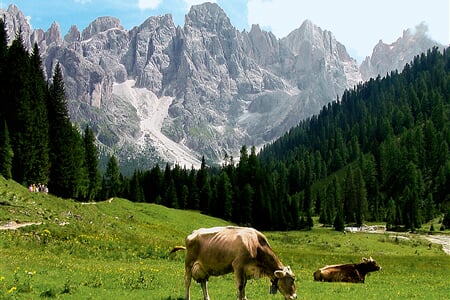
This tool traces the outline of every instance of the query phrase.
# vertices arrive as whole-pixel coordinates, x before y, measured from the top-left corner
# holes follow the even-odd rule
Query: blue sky
[[[212,0],[221,6],[227,14],[233,24],[238,30],[249,29],[252,24],[259,24],[263,29],[272,31],[277,37],[281,38],[300,26],[305,19],[309,19],[324,30],[329,30],[336,36],[337,40],[344,44],[352,56],[360,60],[371,53],[374,46],[380,39],[387,43],[391,43],[401,36],[405,29],[413,29],[419,24],[423,22],[427,25],[429,35],[435,40],[445,45],[450,45],[450,9],[449,0],[384,0],[372,1],[350,0],[218,0]],[[40,28],[47,30],[53,21],[59,22],[64,36],[72,24],[76,24],[81,31],[98,16],[113,16],[119,18],[123,26],[128,29],[140,24],[148,17],[170,13],[177,25],[183,25],[185,16],[191,5],[202,3],[202,0],[61,0],[22,0],[10,1],[0,0],[0,5],[4,10],[12,3],[18,6],[29,19],[33,28]]]

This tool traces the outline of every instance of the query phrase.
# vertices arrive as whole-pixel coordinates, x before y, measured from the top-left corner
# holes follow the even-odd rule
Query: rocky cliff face
[[[400,68],[428,44],[421,42],[418,51],[413,40],[389,46],[380,45],[375,48],[373,58],[367,58],[359,70],[356,61],[349,56],[344,46],[338,42],[332,34],[307,21],[284,38],[280,39],[254,25],[249,32],[236,30],[223,10],[216,4],[206,3],[191,7],[183,27],[176,26],[170,15],[150,17],[144,23],[129,30],[124,29],[117,18],[103,17],[96,19],[82,32],[74,25],[62,39],[59,26],[56,22],[45,33],[42,29],[32,30],[20,10],[13,5],[4,13],[10,37],[21,27],[26,46],[30,48],[35,41],[40,47],[46,74],[51,75],[57,61],[62,65],[71,118],[81,124],[89,123],[96,132],[98,140],[106,150],[115,152],[123,164],[129,162],[135,167],[147,168],[157,162],[176,162],[189,167],[198,167],[202,156],[211,161],[219,161],[226,155],[236,155],[243,144],[260,146],[277,138],[301,120],[315,113],[347,88],[351,88],[363,79],[393,68]]]
[[[425,24],[421,24],[416,27],[414,32],[410,29],[404,31],[402,37],[399,38],[391,44],[387,44],[380,40],[378,44],[373,48],[373,52],[371,56],[365,58],[360,67],[361,77],[365,80],[376,77],[379,75],[384,76],[393,70],[397,70],[401,71],[406,64],[411,62],[416,55],[426,52],[429,49],[435,46],[442,47],[428,37],[427,34],[428,29]]]

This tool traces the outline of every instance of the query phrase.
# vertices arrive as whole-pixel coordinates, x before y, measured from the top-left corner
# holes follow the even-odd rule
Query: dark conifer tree
[[[202,212],[207,213],[211,210],[211,215],[212,213],[211,208],[215,205],[213,197],[213,189],[211,185],[211,180],[207,177],[206,180],[203,184],[202,188],[201,188],[199,197],[201,205],[200,207],[199,207]]]
[[[118,196],[121,190],[121,186],[120,175],[118,164],[116,157],[113,154],[108,161],[107,167],[105,173],[103,177],[102,188],[102,194],[105,199]]]
[[[393,226],[398,224],[397,211],[397,209],[395,201],[391,198],[390,198],[387,204],[386,211],[386,220],[385,218],[386,224],[386,228],[387,230],[391,230]]]
[[[77,187],[73,185],[78,168],[83,164],[79,161],[74,161],[73,151],[81,147],[76,138],[70,119],[67,108],[67,103],[62,72],[59,62],[55,68],[51,84],[50,85],[47,106],[49,125],[50,153],[50,161],[51,163],[49,181],[48,185],[51,192],[62,197],[69,198],[74,196],[74,192]]]
[[[168,162],[166,164],[163,175],[163,181],[162,183],[164,192],[163,197],[163,204],[168,207],[172,207],[173,203],[173,198],[176,194],[176,192],[173,187],[174,181],[172,177],[172,171]],[[171,190],[169,192],[169,189],[173,189]]]
[[[183,184],[181,189],[181,193],[179,199],[179,204],[181,209],[188,209],[189,193],[189,187],[185,184]]]
[[[200,198],[200,192],[199,188],[197,184],[197,180],[196,175],[197,177],[197,171],[192,168],[190,173],[189,176],[189,187],[188,208],[191,209],[197,209],[199,208]]]
[[[174,179],[170,178],[169,181],[165,187],[166,191],[164,195],[165,202],[165,206],[178,209],[179,208],[177,190],[176,192],[176,187]]]
[[[339,202],[341,203],[337,203],[337,208],[336,215],[334,220],[333,225],[336,231],[343,231],[345,227],[344,212],[343,201]]]
[[[8,48],[6,25],[4,21],[3,16],[0,16],[0,120],[5,120],[7,111],[7,92],[6,94],[7,88],[7,74],[6,63]]]
[[[193,209],[199,209],[202,211],[207,211],[211,197],[211,187],[209,184],[208,180],[208,176],[205,159],[206,158],[202,157],[202,161],[200,169],[197,172],[197,187],[200,191],[199,198],[199,206],[197,207],[193,207]],[[208,187],[204,187],[207,183],[208,181]]]
[[[11,144],[14,152],[12,173],[13,179],[22,184],[30,184],[29,180],[33,180],[32,175],[32,170],[35,158],[34,146],[32,140],[34,130],[33,117],[33,108],[30,91],[30,58],[28,53],[24,46],[21,32],[19,31],[8,50],[8,54],[4,71],[6,80],[5,85],[5,118],[7,122],[11,140]]]
[[[366,187],[362,173],[360,168],[358,166],[355,170],[354,178],[355,182],[356,194],[356,224],[360,226],[361,226],[366,219],[367,219],[368,209],[367,194]]]
[[[88,175],[88,183],[87,200],[91,200],[95,199],[100,190],[101,186],[101,178],[100,173],[98,168],[99,162],[99,158],[98,150],[95,144],[95,138],[93,130],[88,126],[85,129],[83,137],[85,158]]]
[[[33,125],[33,129],[30,141],[34,147],[30,149],[32,152],[31,171],[28,177],[29,183],[43,183],[47,184],[48,181],[50,164],[49,157],[49,129],[46,102],[48,88],[42,68],[42,63],[38,46],[35,43],[30,61],[30,90],[31,104],[32,106],[31,121]]]
[[[351,167],[348,167],[346,172],[344,184],[343,195],[343,199],[344,207],[343,205],[345,220],[346,223],[352,223],[357,221],[356,218],[358,201],[357,196],[357,191],[355,183],[354,173]]]
[[[215,204],[213,208],[213,214],[226,220],[232,220],[233,214],[233,198],[232,187],[230,181],[226,172],[222,171],[219,176],[216,186],[216,199]]]
[[[9,131],[5,120],[1,121],[0,117],[0,174],[6,179],[12,179],[12,161],[14,153],[10,144]]]
[[[150,171],[145,172],[143,182],[143,187],[144,197],[146,201],[147,202],[151,203],[155,203],[158,196],[161,198],[162,188],[162,174],[159,165],[154,166]]]
[[[84,142],[79,130],[77,127],[73,126],[71,131],[70,140],[70,145],[72,145],[72,149],[68,150],[70,160],[69,161],[71,167],[71,171],[68,175],[70,179],[71,184],[70,185],[71,188],[69,197],[79,200],[82,200],[87,198],[89,188],[89,184],[88,171],[85,156],[85,151]]]

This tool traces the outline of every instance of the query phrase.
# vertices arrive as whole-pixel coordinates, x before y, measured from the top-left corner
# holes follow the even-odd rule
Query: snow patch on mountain
[[[164,119],[168,116],[168,110],[173,101],[173,97],[164,96],[159,98],[151,91],[145,88],[137,88],[135,85],[135,80],[128,80],[122,83],[115,83],[113,86],[113,95],[128,102],[135,108],[140,121],[141,136],[135,142],[140,148],[145,148],[147,143],[151,141],[161,156],[168,161],[172,161],[181,166],[199,168],[201,164],[201,160],[189,149],[181,143],[176,143],[161,132]]]

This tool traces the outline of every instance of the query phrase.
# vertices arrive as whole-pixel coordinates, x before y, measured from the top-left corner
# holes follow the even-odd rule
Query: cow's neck
[[[365,265],[363,264],[357,264],[356,267],[359,272],[362,276],[365,276],[368,272],[368,271]]]
[[[272,281],[276,279],[274,272],[278,270],[282,270],[284,267],[280,260],[278,258],[274,253],[270,247],[263,247],[265,248],[261,248],[258,252],[258,261],[259,261],[265,275],[269,277]]]

